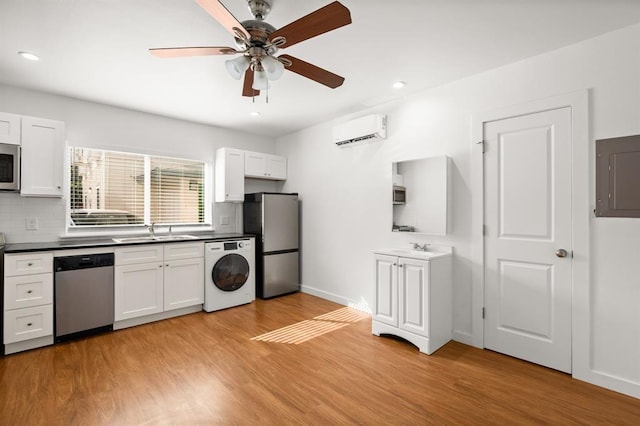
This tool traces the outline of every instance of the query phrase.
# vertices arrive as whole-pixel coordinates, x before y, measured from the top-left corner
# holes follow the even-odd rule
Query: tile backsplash
[[[60,198],[22,197],[15,193],[0,193],[0,232],[5,233],[7,243],[56,241],[64,231],[65,226],[65,200]],[[28,225],[35,225],[38,229],[27,229]]]

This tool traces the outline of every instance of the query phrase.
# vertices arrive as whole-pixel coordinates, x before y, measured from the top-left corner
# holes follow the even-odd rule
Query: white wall
[[[388,140],[340,149],[331,143],[332,125],[357,115],[321,125],[278,139],[277,152],[289,158],[289,177],[283,190],[299,192],[302,200],[302,284],[304,290],[342,303],[370,307],[373,300],[373,275],[372,250],[377,247],[408,245],[409,241],[449,244],[455,247],[454,274],[454,330],[456,340],[471,343],[476,332],[472,329],[471,150],[475,141],[470,137],[473,114],[590,88],[590,187],[594,188],[593,140],[640,133],[640,23],[578,44],[465,79],[360,113],[380,112],[388,114]],[[574,285],[591,285],[591,306],[574,306],[574,309],[591,309],[591,322],[573,326],[589,338],[589,355],[580,357],[584,364],[573,368],[591,372],[585,380],[640,397],[640,262],[638,247],[640,239],[640,219],[595,218],[590,215],[591,281]],[[391,162],[445,154],[452,158],[452,221],[450,234],[445,237],[430,237],[389,232],[391,213],[388,192],[391,182]]]
[[[4,112],[63,121],[66,123],[67,145],[136,152],[203,160],[209,163],[212,179],[215,150],[224,146],[269,153],[273,153],[275,149],[275,139],[271,138],[200,124],[49,94],[4,85],[0,85],[0,111]],[[5,233],[9,243],[21,242],[54,241],[64,232],[66,199],[26,198],[14,193],[0,192],[0,231]],[[235,232],[241,230],[241,209],[238,204],[216,203],[213,209],[214,213],[213,221],[217,232]],[[276,189],[273,182],[264,183],[247,181],[247,192]],[[35,231],[26,231],[24,218],[28,216],[38,218],[39,229]],[[230,226],[221,226],[218,219],[221,215],[230,216]]]

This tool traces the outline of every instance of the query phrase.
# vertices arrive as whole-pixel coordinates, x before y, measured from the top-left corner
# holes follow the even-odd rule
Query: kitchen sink
[[[168,241],[191,240],[198,238],[195,236],[183,234],[177,234],[175,235],[169,235],[147,236],[132,237],[120,238],[113,238],[112,240],[117,243],[137,243],[141,242],[162,241]]]
[[[391,249],[388,251],[390,251],[400,256],[429,259],[431,257],[433,257],[433,254],[428,252],[410,249]]]
[[[168,235],[158,236],[152,237],[156,240],[161,241],[184,240],[188,240],[197,239],[198,237],[190,235],[183,234],[183,235],[178,234],[176,235]]]

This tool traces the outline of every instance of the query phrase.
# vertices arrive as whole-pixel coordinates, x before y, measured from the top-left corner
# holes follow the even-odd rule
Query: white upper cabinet
[[[16,145],[20,145],[20,130],[21,116],[12,114],[4,113],[0,113],[0,143]]]
[[[20,195],[28,196],[62,197],[65,135],[65,126],[63,122],[31,117],[22,117],[21,132],[21,184]]]
[[[285,157],[269,154],[245,151],[244,174],[246,177],[255,178],[277,180],[286,180],[287,174],[287,161]]]
[[[215,168],[215,202],[244,202],[244,179],[245,151],[229,148],[221,148],[216,151]]]

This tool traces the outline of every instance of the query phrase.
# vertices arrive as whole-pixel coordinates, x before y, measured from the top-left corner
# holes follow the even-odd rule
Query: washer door
[[[216,287],[223,291],[234,291],[242,287],[247,281],[249,277],[249,264],[245,258],[238,254],[233,253],[224,256],[217,261],[211,272],[212,280]]]

